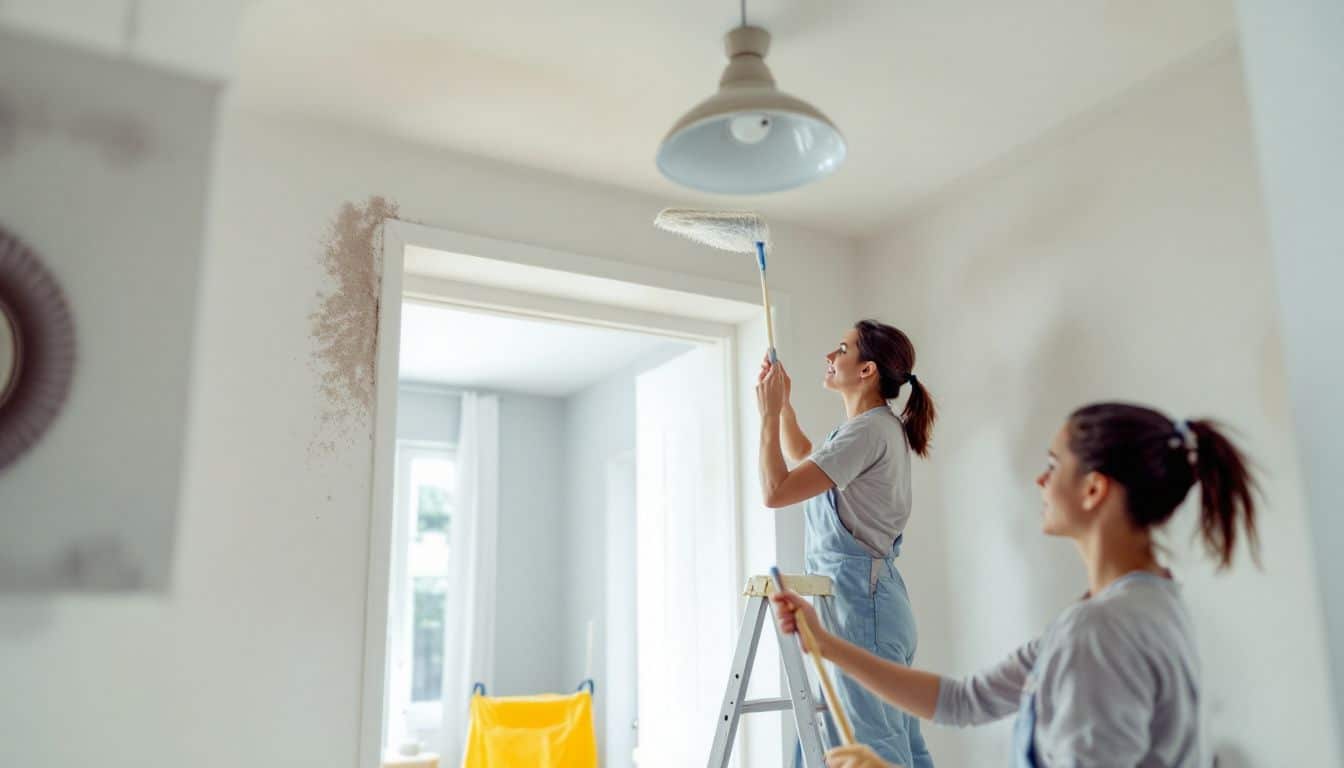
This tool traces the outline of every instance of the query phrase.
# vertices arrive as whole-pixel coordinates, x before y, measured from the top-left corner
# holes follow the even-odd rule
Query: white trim
[[[749,259],[744,263],[741,282],[731,282],[430,227],[396,220],[384,221],[375,388],[373,474],[366,581],[365,624],[358,755],[359,768],[379,768],[388,657],[386,644],[393,491],[401,311],[402,298],[441,302],[470,301],[478,308],[526,316],[544,316],[693,340],[725,342],[726,355],[736,349],[736,328],[732,325],[693,316],[682,317],[480,285],[418,275],[404,275],[406,248],[412,246],[577,274],[759,306],[759,277]],[[791,296],[772,287],[771,294],[777,345],[783,355],[792,347]],[[744,512],[742,482],[754,473],[754,467],[737,466],[743,459],[743,441],[735,418],[729,434],[737,492],[733,499],[739,528]],[[728,379],[734,390],[730,408],[744,408],[734,365],[729,365]]]
[[[560,297],[546,296],[494,287],[477,285],[443,278],[407,274],[405,278],[404,297],[420,303],[447,305],[500,316],[537,318],[577,325],[637,332],[699,342],[713,342],[734,331],[731,324],[636,310]]]
[[[395,442],[398,447],[407,449],[414,452],[445,452],[451,454],[455,460],[456,456],[457,443],[441,440],[430,440],[410,438],[397,438]]]
[[[739,388],[739,378],[737,369],[739,353],[736,332],[722,340],[724,384],[727,390],[724,394],[725,413],[728,423],[726,434],[726,452],[728,457],[727,478],[731,495],[730,503],[735,512],[734,519],[734,535],[737,581],[744,584],[748,575],[745,571],[744,516],[741,462],[740,446],[741,434],[738,415],[740,407],[745,407]]]
[[[395,230],[398,238],[408,245],[455,254],[469,254],[474,257],[610,280],[619,282],[737,302],[752,307],[759,306],[759,285],[753,259],[743,256],[744,282],[730,282],[626,262],[598,258],[534,245],[455,232],[402,221],[389,221],[386,226]]]
[[[685,293],[750,307],[753,312],[760,313],[760,283],[753,259],[744,259],[741,281],[729,281],[654,268],[628,262],[598,258],[550,248],[456,232],[398,220],[386,220],[384,227],[384,253],[403,252],[409,247],[441,251],[446,255],[471,254],[468,258],[480,258],[605,279],[655,289]],[[526,316],[548,316],[553,312],[558,319],[690,339],[716,341],[735,333],[735,325],[695,316],[694,312],[676,316],[507,289],[418,274],[404,274],[398,269],[398,284],[410,298],[451,304],[458,300],[471,301],[503,313]],[[782,352],[792,347],[792,294],[770,287],[777,346]],[[632,325],[619,325],[628,311]],[[427,289],[423,295],[412,294],[412,288]],[[446,289],[443,294],[433,291],[437,284]],[[384,260],[383,271],[390,269],[390,260]],[[465,297],[455,291],[470,291]],[[422,278],[433,283],[418,282]]]
[[[402,606],[410,606],[411,613],[401,617],[398,629],[394,632],[389,621],[389,639],[399,634],[400,648],[389,647],[388,659],[389,666],[396,654],[404,654],[408,673],[413,673],[414,653],[414,612],[409,570],[405,557],[412,537],[411,464],[419,457],[446,458],[457,464],[457,444],[440,440],[408,439],[397,438],[395,442],[395,496],[393,510],[393,531],[389,548],[389,600],[394,592],[402,597]],[[442,705],[440,701],[414,701],[410,699],[411,687],[407,680],[406,699],[396,703],[407,708],[412,730],[437,730],[442,726]],[[455,518],[457,515],[457,494],[453,500]],[[387,697],[390,701],[393,689],[390,685]],[[389,601],[389,619],[394,607]]]
[[[478,390],[452,386],[437,382],[412,379],[400,379],[398,385],[400,390],[412,393],[436,396],[459,397],[466,392]],[[452,445],[454,443],[446,443]]]
[[[374,441],[367,556],[363,671],[360,690],[360,725],[357,760],[361,768],[378,768],[384,735],[383,713],[387,707],[387,629],[395,465],[396,417],[398,384],[404,239],[390,221],[385,221],[383,228],[383,252],[380,256],[380,311],[377,336],[375,382]]]

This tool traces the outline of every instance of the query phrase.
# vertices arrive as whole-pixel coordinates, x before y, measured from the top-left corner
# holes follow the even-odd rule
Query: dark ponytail
[[[1224,569],[1231,564],[1236,542],[1238,520],[1245,530],[1252,558],[1258,562],[1258,537],[1255,521],[1254,483],[1243,455],[1224,435],[1214,423],[1206,420],[1195,420],[1188,423],[1197,441],[1195,474],[1201,489],[1200,530],[1206,547]]]
[[[909,444],[916,455],[923,457],[928,456],[933,424],[936,419],[936,407],[928,392],[912,373],[909,380],[911,390],[902,414],[902,419]]]
[[[1254,483],[1245,456],[1224,434],[1220,426],[1208,420],[1174,421],[1151,408],[1121,403],[1099,403],[1080,408],[1069,417],[1069,447],[1079,458],[1083,471],[1097,471],[1124,485],[1128,498],[1128,514],[1136,527],[1155,527],[1167,522],[1197,482],[1201,490],[1200,535],[1208,551],[1217,559],[1220,569],[1231,565],[1237,540],[1238,523],[1245,530],[1252,557],[1258,561],[1258,541],[1255,523]]]
[[[899,329],[871,320],[863,320],[855,324],[859,359],[864,362],[873,362],[877,367],[880,396],[888,400],[897,399],[902,386],[909,383],[910,391],[901,418],[910,448],[918,456],[927,457],[930,447],[932,430],[937,414],[932,397],[913,372],[915,361],[915,349],[909,338]]]

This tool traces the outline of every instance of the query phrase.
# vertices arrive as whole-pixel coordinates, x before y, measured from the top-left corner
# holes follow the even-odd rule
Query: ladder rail
[[[740,627],[737,645],[717,724],[715,737],[708,762],[708,768],[728,768],[734,742],[742,715],[760,712],[792,712],[805,768],[823,768],[824,748],[835,740],[825,724],[828,709],[824,698],[815,694],[797,639],[784,634],[773,620],[788,689],[786,697],[744,701],[769,606],[766,589],[752,592],[751,587]],[[829,580],[825,580],[825,589],[813,595],[827,629],[835,626],[835,616],[829,589]],[[820,580],[825,577],[806,577]]]
[[[777,622],[772,622],[776,630],[790,695],[793,702],[793,715],[806,768],[823,768],[824,756],[814,703],[821,698],[814,695],[812,687],[797,639],[784,634]]]
[[[753,598],[748,601],[739,632],[738,643],[717,725],[716,733],[708,764],[709,768],[727,768],[740,717],[743,711],[745,695],[754,663],[757,648],[767,610],[764,599]]]

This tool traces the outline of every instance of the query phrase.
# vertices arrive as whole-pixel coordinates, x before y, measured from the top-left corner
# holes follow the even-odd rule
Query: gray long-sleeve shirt
[[[1199,667],[1190,619],[1174,581],[1146,572],[1133,572],[1115,581],[1096,595],[1069,608],[1041,636],[1024,645],[994,667],[960,681],[942,678],[934,721],[959,726],[980,724],[1013,715],[1025,697],[1035,694],[1036,719],[1033,737],[1037,757],[1043,766],[1076,766],[1204,768],[1199,711]]]

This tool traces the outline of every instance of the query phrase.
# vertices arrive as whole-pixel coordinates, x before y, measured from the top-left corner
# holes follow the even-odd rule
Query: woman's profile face
[[[1042,517],[1042,529],[1047,535],[1067,536],[1085,526],[1090,515],[1084,506],[1085,486],[1084,480],[1086,473],[1082,473],[1079,460],[1069,447],[1068,426],[1064,425],[1057,433],[1049,449],[1046,468],[1036,479],[1036,483],[1041,490],[1043,504]]]
[[[824,385],[827,389],[846,391],[863,386],[866,371],[869,376],[876,376],[875,367],[870,363],[861,363],[859,359],[858,346],[858,331],[851,327],[845,333],[836,348],[825,356],[825,372]]]

